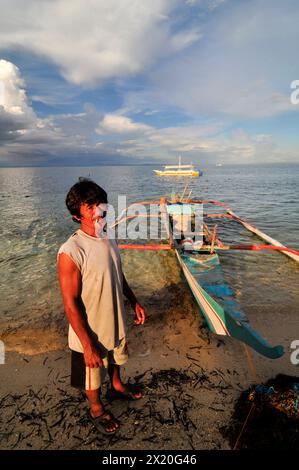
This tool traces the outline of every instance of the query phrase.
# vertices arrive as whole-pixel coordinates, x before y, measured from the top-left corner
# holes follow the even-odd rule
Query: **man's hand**
[[[89,343],[85,348],[84,346],[84,358],[86,366],[86,367],[97,368],[103,365],[103,362],[100,356],[100,353],[98,349],[93,343]]]
[[[145,314],[144,310],[138,302],[137,301],[134,307],[135,315],[134,323],[137,324],[144,324],[145,320]]]

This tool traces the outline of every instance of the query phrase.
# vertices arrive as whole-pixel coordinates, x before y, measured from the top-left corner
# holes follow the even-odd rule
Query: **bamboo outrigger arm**
[[[278,241],[269,236],[251,224],[238,217],[232,210],[228,210],[228,212],[232,217],[233,219],[237,220],[248,230],[256,235],[260,238],[265,241],[276,250],[281,252],[290,258],[299,263],[299,252],[291,249],[285,246]],[[262,249],[268,249],[264,245]]]
[[[268,250],[279,251],[293,260],[299,263],[299,252],[296,251],[285,246],[278,241],[263,232],[250,223],[236,215],[229,206],[218,201],[210,200],[200,200],[198,199],[192,200],[188,197],[188,203],[199,204],[212,204],[224,208],[227,212],[219,213],[205,213],[204,215],[209,218],[228,218],[239,222],[249,231],[268,243],[268,245],[225,245],[216,238],[216,242],[215,249],[212,242],[210,247],[212,250],[234,250],[257,251]],[[145,201],[134,203],[124,209],[111,227],[114,227],[128,220],[136,218],[155,218],[160,217],[164,218],[165,226],[167,229],[168,225],[166,218],[167,218],[167,212],[166,208],[167,202],[167,197],[163,197],[158,201]],[[120,249],[151,250],[170,250],[173,246],[172,234],[171,230],[167,230],[168,236],[171,239],[169,244],[155,245],[119,244]],[[160,214],[141,214],[125,215],[131,207],[139,205],[160,205]]]
[[[278,241],[264,233],[253,225],[241,218],[234,213],[230,207],[218,201],[208,200],[191,200],[188,202],[196,204],[212,204],[226,209],[226,213],[215,213],[205,214],[206,217],[212,218],[223,217],[230,218],[239,222],[249,231],[268,243],[269,245],[223,245],[219,248],[230,250],[252,250],[256,251],[263,250],[270,250],[279,251],[293,260],[299,263],[299,252],[296,251],[287,247]]]

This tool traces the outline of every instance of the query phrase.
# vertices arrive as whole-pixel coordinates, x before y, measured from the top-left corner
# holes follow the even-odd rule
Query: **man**
[[[128,359],[126,336],[126,318],[123,300],[123,294],[128,298],[135,313],[135,324],[144,324],[145,318],[144,310],[137,301],[135,296],[130,288],[122,271],[121,261],[116,241],[108,238],[106,229],[107,193],[93,181],[81,178],[69,191],[66,198],[66,205],[73,219],[81,225],[61,247],[58,252],[58,266],[59,280],[65,311],[69,321],[69,346],[72,352],[71,364],[71,385],[84,389],[90,405],[89,418],[97,429],[106,434],[114,434],[119,426],[119,422],[105,409],[100,397],[101,391],[101,371],[105,367],[108,371],[111,387],[107,395],[112,398],[140,399],[142,395],[139,390],[128,384],[124,384],[120,377],[120,368]]]

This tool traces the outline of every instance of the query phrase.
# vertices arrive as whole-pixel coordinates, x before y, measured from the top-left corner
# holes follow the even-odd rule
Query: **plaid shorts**
[[[126,338],[123,338],[117,347],[110,351],[106,351],[106,355],[100,358],[103,360],[104,366],[96,368],[86,367],[83,353],[71,350],[71,386],[85,390],[96,390],[100,388],[106,374],[106,370],[109,364],[122,365],[126,363],[128,359],[128,350]]]

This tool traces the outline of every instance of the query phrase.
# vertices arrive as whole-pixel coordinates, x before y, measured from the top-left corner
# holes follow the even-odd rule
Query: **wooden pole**
[[[212,254],[214,253],[214,249],[217,233],[217,223],[214,227],[212,238],[210,252]]]
[[[160,202],[160,207],[161,219],[164,224],[167,234],[171,248],[175,247],[174,246],[174,243],[172,231],[170,225],[170,220],[169,215],[167,211],[167,198],[165,197],[161,197]]]

